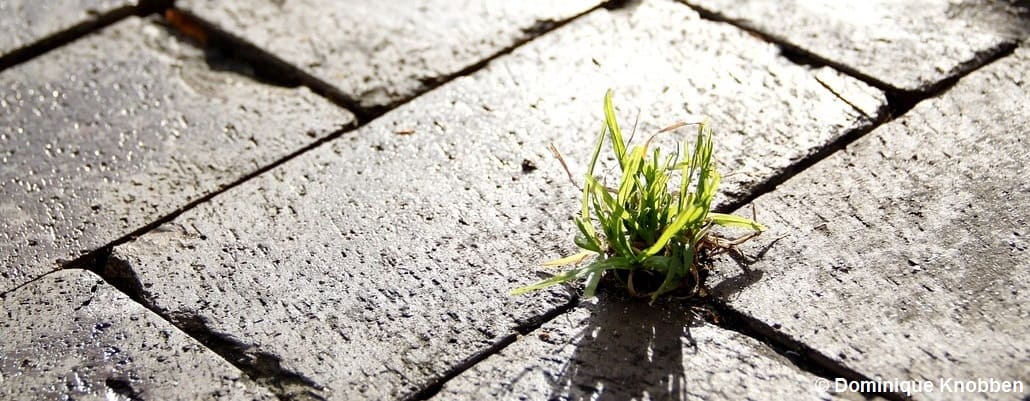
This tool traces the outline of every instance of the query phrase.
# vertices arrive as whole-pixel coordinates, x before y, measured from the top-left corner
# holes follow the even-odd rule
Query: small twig
[[[556,159],[558,160],[565,171],[570,182],[575,188],[581,188],[575,181],[574,177],[564,159],[558,150],[551,142],[548,147]]]

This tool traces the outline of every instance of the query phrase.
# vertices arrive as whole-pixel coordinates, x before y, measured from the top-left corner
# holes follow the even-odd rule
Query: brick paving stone
[[[692,5],[765,34],[824,59],[837,63],[898,90],[911,91],[927,91],[943,80],[961,75],[981,64],[1002,47],[1016,43],[1029,32],[1027,19],[1020,19],[1018,9],[1001,1],[996,2],[975,0],[958,1],[940,0],[903,1],[889,0],[860,1],[683,0]]]
[[[657,400],[830,399],[831,395],[819,387],[819,378],[794,366],[785,358],[756,340],[703,323],[696,312],[681,306],[658,304],[652,307],[643,302],[612,300],[602,296],[595,303],[587,303],[567,314],[556,318],[446,383],[433,400],[614,400],[647,399]]]
[[[0,293],[53,269],[58,260],[68,261],[121,237],[182,206],[353,122],[352,115],[305,89],[269,86],[228,70],[235,67],[169,35],[165,29],[149,21],[134,17],[11,69],[0,72],[0,260]]]
[[[652,2],[627,10],[594,12],[488,65],[484,70],[442,86],[369,123],[356,132],[317,148],[180,215],[177,219],[113,251],[108,273],[140,290],[140,299],[170,318],[201,316],[210,331],[244,339],[252,347],[281,357],[283,370],[306,377],[329,399],[387,399],[412,394],[472,356],[514,334],[514,330],[568,302],[567,290],[561,288],[521,297],[507,296],[507,290],[536,279],[534,264],[572,251],[570,217],[578,208],[578,193],[547,149],[549,142],[564,152],[573,170],[580,173],[599,124],[604,84],[617,85],[620,113],[627,121],[642,108],[637,138],[687,114],[711,114],[720,128],[720,154],[727,170],[741,172],[727,178],[730,199],[740,193],[849,130],[870,125],[884,103],[881,93],[827,69],[809,70],[779,56],[776,48],[730,26],[702,20],[687,7],[671,2]]]
[[[227,2],[211,0],[183,0],[175,5],[277,56],[332,86],[365,108],[381,109],[410,98],[439,81],[535,35],[548,26],[583,13],[599,4],[602,0],[462,1],[443,0],[423,1],[351,1],[313,0],[282,2]]]
[[[0,298],[0,311],[3,339],[0,343],[0,398],[9,399],[97,400],[146,399],[177,400],[275,400],[273,396],[223,359],[91,273],[83,270],[64,270],[47,275]]]
[[[1025,287],[1030,277],[1027,224],[1030,219],[1030,189],[1026,132],[1030,131],[1027,72],[1030,52],[1025,48],[968,76],[942,96],[926,100],[905,115],[795,177],[754,202],[771,231],[769,238],[788,233],[749,267],[762,277],[750,286],[721,285],[730,295],[729,304],[869,377],[926,379],[938,384],[940,378],[1015,380],[1030,384],[1030,294]],[[918,399],[968,399],[971,394],[937,392]],[[757,254],[769,241],[759,241],[743,248],[746,253]],[[987,399],[1021,399],[1025,393],[984,395]],[[726,260],[718,270],[732,272],[736,264]],[[717,288],[725,277],[709,279]]]
[[[126,13],[137,5],[137,1],[127,0],[59,0],[42,1],[20,0],[6,0],[0,3],[0,59],[17,50],[24,48],[56,34],[80,25],[96,24],[102,16],[118,13]]]

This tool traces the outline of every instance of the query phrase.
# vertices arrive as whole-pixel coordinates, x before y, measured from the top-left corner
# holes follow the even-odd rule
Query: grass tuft
[[[653,136],[642,144],[628,148],[616,119],[612,98],[612,90],[608,90],[604,99],[604,120],[586,172],[580,214],[573,218],[578,231],[573,241],[582,251],[574,255],[544,263],[548,266],[574,265],[571,269],[539,282],[513,290],[511,294],[522,294],[586,277],[585,297],[593,297],[602,278],[607,276],[623,284],[632,295],[656,298],[671,291],[686,289],[689,295],[696,295],[700,284],[699,271],[704,268],[704,259],[716,253],[723,252],[765,230],[764,226],[753,220],[738,216],[709,212],[721,178],[713,159],[713,134],[707,120],[697,124],[696,140],[691,148],[687,142],[666,156],[659,148],[650,146]],[[606,139],[610,144],[622,174],[617,188],[603,186],[593,174]],[[716,236],[709,231],[714,225],[752,229],[752,234],[732,241]],[[678,123],[660,131],[657,135],[693,124]],[[677,181],[678,191],[670,190]],[[655,285],[640,284],[649,280]]]

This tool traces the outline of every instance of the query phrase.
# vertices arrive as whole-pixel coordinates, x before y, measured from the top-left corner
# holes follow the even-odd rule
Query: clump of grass
[[[593,297],[600,282],[606,274],[625,285],[632,295],[656,297],[672,291],[686,288],[691,296],[697,293],[700,282],[699,273],[704,267],[704,259],[716,253],[723,252],[765,230],[764,226],[751,219],[710,211],[721,177],[714,164],[712,132],[707,121],[697,124],[697,132],[692,151],[686,142],[670,154],[664,155],[657,146],[650,147],[653,136],[642,144],[628,149],[615,116],[611,89],[604,98],[604,121],[585,176],[581,213],[573,219],[579,231],[573,242],[582,250],[574,255],[544,263],[548,266],[575,265],[572,269],[533,284],[513,290],[512,294],[521,294],[586,277],[585,297]],[[609,142],[622,174],[617,188],[605,187],[593,174],[606,138]],[[710,233],[712,226],[740,227],[753,230],[752,234],[731,241]],[[641,275],[659,284],[656,289],[640,291]],[[677,123],[659,132],[663,133],[691,124]],[[670,188],[677,180],[679,188]]]

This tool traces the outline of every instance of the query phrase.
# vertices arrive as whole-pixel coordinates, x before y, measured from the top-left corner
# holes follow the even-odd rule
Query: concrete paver
[[[603,296],[596,302],[586,304],[542,326],[448,382],[433,399],[438,400],[612,400],[647,399],[656,400],[829,399],[833,397],[817,384],[821,378],[800,370],[774,351],[753,339],[706,324],[688,307],[666,304],[650,306],[641,301],[613,300]]]
[[[137,5],[137,1],[127,0],[58,0],[42,1],[20,0],[7,0],[0,3],[0,58],[8,55],[14,51],[24,48],[68,29],[81,25],[95,24],[104,15],[129,12]]]
[[[273,396],[220,357],[89,272],[81,270],[66,270],[50,274],[0,298],[0,329],[4,336],[0,344],[0,398],[13,399],[137,400],[142,399],[178,400],[275,400]]]
[[[277,56],[330,85],[358,103],[362,108],[382,109],[412,97],[432,85],[505,49],[534,36],[543,28],[587,11],[602,1],[598,0],[466,1],[439,0],[427,1],[352,1],[312,0],[281,2],[228,2],[208,0],[186,0],[177,2],[177,7],[201,18]]]
[[[229,69],[238,67],[183,42],[153,22],[134,17],[0,73],[0,253],[0,293],[54,269],[60,261],[69,261],[130,233],[179,208],[354,122],[351,114],[302,88],[281,88],[260,83]]]
[[[944,95],[924,101],[902,117],[878,129],[845,150],[808,169],[754,202],[771,231],[769,238],[788,233],[749,268],[762,273],[760,280],[741,289],[727,284],[729,304],[827,356],[870,377],[930,380],[941,391],[941,379],[1015,381],[1030,383],[1030,296],[1025,285],[1030,278],[1026,224],[1030,218],[1030,189],[1026,132],[1030,132],[1030,106],[1026,73],[1030,52],[1025,48],[966,77]],[[918,395],[916,399],[969,399],[970,393],[938,392]],[[987,399],[1021,399],[1027,394],[998,393],[979,395]],[[759,241],[742,248],[754,255],[769,244]],[[732,271],[736,264],[727,260],[719,265],[719,271]],[[726,276],[709,279],[716,287]]]
[[[750,28],[824,59],[837,63],[898,90],[909,91],[927,91],[946,79],[959,76],[981,64],[1003,47],[1016,43],[1029,32],[1027,20],[1021,20],[1013,6],[1006,6],[1003,1],[896,0],[850,1],[820,1],[800,0],[782,1],[760,0],[683,0],[689,4]]]
[[[742,172],[728,178],[730,193],[742,192],[847,131],[871,125],[884,102],[881,93],[828,69],[807,69],[779,56],[776,48],[730,26],[703,20],[685,6],[671,2],[650,2],[627,10],[594,12],[488,65],[484,70],[442,86],[389,113],[355,132],[315,149],[186,212],[173,221],[113,251],[107,273],[139,291],[139,299],[182,326],[204,321],[202,329],[238,340],[243,353],[257,350],[281,357],[281,369],[314,383],[305,390],[332,399],[394,399],[412,394],[488,348],[514,336],[514,332],[569,301],[562,288],[520,297],[507,296],[508,289],[535,280],[534,264],[571,251],[571,216],[578,208],[578,193],[546,149],[550,142],[565,153],[573,169],[580,170],[600,122],[600,101],[606,84],[616,85],[621,117],[630,121],[636,107],[642,110],[637,138],[687,114],[711,114],[720,129],[720,154],[727,170]]]

